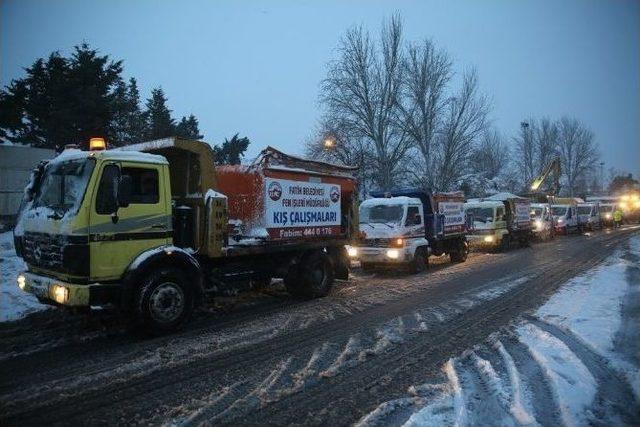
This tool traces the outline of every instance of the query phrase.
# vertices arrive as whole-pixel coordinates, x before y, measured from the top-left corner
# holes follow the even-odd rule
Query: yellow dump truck
[[[330,291],[334,277],[347,279],[349,261],[344,248],[357,228],[355,168],[328,164],[289,156],[272,148],[265,149],[253,165],[233,167],[232,173],[215,169],[213,150],[206,142],[169,138],[113,150],[67,150],[36,169],[25,192],[25,202],[14,233],[16,249],[29,268],[16,279],[20,288],[37,296],[40,301],[61,306],[81,307],[114,305],[135,315],[141,325],[155,332],[166,332],[181,327],[207,292],[246,282],[259,283],[282,277],[290,293],[307,298],[324,296]],[[104,149],[104,142],[97,139],[91,144]]]

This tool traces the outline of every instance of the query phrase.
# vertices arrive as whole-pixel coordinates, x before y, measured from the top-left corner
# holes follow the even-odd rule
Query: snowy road
[[[220,300],[201,311],[183,334],[147,340],[127,334],[117,317],[107,311],[87,317],[52,310],[36,313],[19,322],[0,324],[0,424],[94,424],[139,423],[191,425],[208,424],[324,424],[401,425],[478,424],[525,425],[638,424],[638,353],[640,236],[636,230],[619,230],[559,239],[503,254],[476,254],[463,264],[442,264],[421,275],[355,274],[353,280],[339,283],[328,298],[302,302],[291,299],[278,287],[266,293]]]

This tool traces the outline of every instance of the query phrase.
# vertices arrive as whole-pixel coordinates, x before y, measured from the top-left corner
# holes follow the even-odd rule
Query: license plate
[[[34,280],[30,283],[30,287],[33,294],[40,297],[48,297],[48,285],[47,283],[43,283],[38,280]]]

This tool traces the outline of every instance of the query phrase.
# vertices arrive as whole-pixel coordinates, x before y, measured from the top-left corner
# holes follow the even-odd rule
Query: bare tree
[[[509,148],[500,133],[495,129],[489,129],[484,132],[481,139],[474,149],[471,161],[471,171],[488,179],[493,179],[497,177],[507,169],[509,162]]]
[[[536,157],[535,161],[536,171],[536,175],[539,175],[546,166],[557,156],[558,150],[558,124],[554,121],[547,117],[543,117],[533,128],[533,136],[535,144],[535,149]]]
[[[473,69],[464,74],[462,86],[458,95],[449,99],[443,121],[442,129],[438,137],[436,154],[434,164],[438,166],[434,184],[434,190],[447,191],[453,189],[452,187],[468,169],[469,162],[474,142],[485,130],[487,125],[487,117],[490,109],[488,99],[479,93],[477,72]]]
[[[520,134],[514,138],[516,159],[515,162],[517,167],[520,171],[522,180],[521,187],[524,188],[530,184],[538,174],[538,168],[536,158],[536,147],[535,140],[533,137],[533,129],[536,125],[534,120],[531,119],[521,122]]]
[[[329,117],[339,117],[353,134],[365,138],[367,143],[371,145],[371,166],[375,172],[374,176],[375,182],[381,189],[390,189],[393,185],[394,179],[400,172],[401,164],[409,145],[406,135],[402,129],[397,126],[398,106],[402,80],[402,25],[400,17],[396,15],[383,25],[379,44],[372,42],[368,33],[361,27],[351,28],[341,40],[339,50],[341,56],[330,64],[327,78],[322,82],[320,99]]]
[[[320,121],[315,132],[305,143],[305,154],[308,158],[321,160],[333,163],[352,166],[358,166],[359,168],[357,173],[360,193],[365,197],[371,186],[372,177],[370,165],[370,157],[368,151],[368,145],[365,139],[353,133],[346,123],[339,118],[332,118],[324,116]],[[326,140],[331,140],[332,144],[329,148],[325,143]]]
[[[579,120],[572,118],[562,117],[558,124],[558,132],[559,152],[562,164],[563,172],[566,179],[569,196],[576,194],[578,185],[585,177],[588,172],[592,170],[599,158],[599,155],[593,132],[582,124]]]
[[[402,100],[399,111],[401,124],[417,154],[412,159],[410,169],[415,179],[425,188],[432,188],[434,184],[434,173],[433,156],[435,149],[435,139],[447,102],[445,91],[452,75],[452,63],[447,53],[443,50],[436,48],[431,40],[426,40],[419,44],[408,44],[406,57],[403,62],[403,83]]]

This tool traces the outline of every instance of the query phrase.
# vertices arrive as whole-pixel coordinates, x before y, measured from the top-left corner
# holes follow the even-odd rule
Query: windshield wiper
[[[364,224],[368,225],[372,228],[375,228],[371,223],[367,222],[359,222],[359,225]]]

